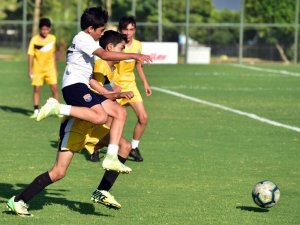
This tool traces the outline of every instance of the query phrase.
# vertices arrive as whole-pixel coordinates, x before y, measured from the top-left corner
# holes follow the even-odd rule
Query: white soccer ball
[[[261,181],[255,184],[255,185],[252,191],[252,197],[255,203],[260,207],[265,208],[269,208],[274,206],[279,201],[280,195],[280,190],[278,186],[274,183],[272,181],[266,180],[265,181]]]

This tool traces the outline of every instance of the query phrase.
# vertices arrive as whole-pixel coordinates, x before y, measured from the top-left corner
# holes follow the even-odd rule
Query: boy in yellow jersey
[[[79,153],[84,147],[91,154],[97,149],[107,146],[109,141],[109,129],[104,125],[96,125],[92,123],[72,117],[65,116],[62,121],[59,132],[59,142],[57,156],[53,167],[48,171],[39,175],[22,191],[17,195],[10,198],[7,203],[7,208],[16,214],[22,216],[32,216],[32,214],[28,212],[28,202],[49,185],[58,181],[64,178],[74,155],[74,153]],[[91,194],[91,200],[96,203],[102,204],[109,208],[117,209],[121,209],[121,204],[117,202],[113,196],[109,192],[118,177],[119,173],[114,171],[105,171],[105,172],[96,190]],[[125,139],[122,136],[119,143],[118,159],[124,164],[131,150],[131,144]],[[116,97],[131,97],[131,93],[113,93],[113,94],[105,96],[111,99],[116,99]]]
[[[115,66],[121,61],[115,60],[104,60],[98,57],[96,57],[94,62],[93,79],[94,79],[101,85],[99,86],[103,86],[103,89],[98,90],[99,93],[106,93],[112,91],[121,91],[121,88],[115,85],[114,82],[115,76],[117,76],[117,71]],[[121,52],[125,49],[125,45],[127,41],[127,36],[123,35],[116,31],[110,30],[108,30],[104,32],[99,41],[100,46],[107,51]]]
[[[125,60],[120,62],[117,67],[118,71],[118,76],[114,79],[115,84],[121,87],[122,91],[133,91],[134,95],[132,99],[126,100],[128,99],[121,100],[118,102],[122,105],[130,105],[134,110],[138,120],[133,131],[132,148],[130,155],[134,160],[139,162],[143,161],[143,158],[138,147],[141,138],[147,125],[148,116],[145,108],[143,102],[143,100],[138,89],[135,81],[134,68],[136,68],[144,87],[146,95],[149,96],[153,93],[152,92],[145,75],[142,64],[140,62],[133,59]],[[141,53],[142,49],[142,44],[134,38],[136,30],[136,22],[134,16],[125,16],[120,19],[118,28],[121,33],[126,35],[128,42],[126,45],[124,52],[127,53]]]
[[[33,96],[34,112],[31,118],[36,118],[39,110],[39,98],[41,87],[43,86],[44,82],[50,86],[52,93],[52,97],[58,100],[59,97],[57,85],[57,76],[58,76],[56,64],[55,49],[56,37],[52,34],[50,34],[51,28],[51,21],[47,18],[41,18],[39,22],[39,34],[33,36],[30,41],[28,49],[28,75],[31,80],[33,88]]]
[[[122,89],[119,87],[114,85],[114,76],[117,71],[115,68],[115,64],[119,63],[119,61],[114,61],[104,60],[98,57],[97,57],[94,64],[93,79],[91,79],[99,83],[102,88],[98,88],[97,91],[102,94],[111,93],[109,92],[115,91],[119,92]],[[125,45],[127,40],[126,36],[121,34],[118,32],[111,30],[106,30],[99,40],[100,45],[104,50],[108,51],[121,52],[125,49]],[[99,161],[99,151],[96,150],[91,156],[90,160],[94,162]]]

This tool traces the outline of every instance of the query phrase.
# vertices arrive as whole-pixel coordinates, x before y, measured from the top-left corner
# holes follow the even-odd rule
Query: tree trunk
[[[34,11],[33,20],[32,35],[37,34],[38,32],[38,28],[40,16],[40,14],[41,0],[35,0]]]
[[[284,62],[285,64],[289,64],[290,62],[286,56],[284,52],[284,50],[281,45],[280,46],[277,42],[276,44],[276,47],[279,53],[281,58]]]
[[[106,0],[106,9],[108,12],[109,17],[111,17],[112,13],[112,1],[110,0]]]

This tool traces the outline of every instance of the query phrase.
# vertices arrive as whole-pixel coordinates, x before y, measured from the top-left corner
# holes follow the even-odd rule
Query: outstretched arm
[[[103,59],[103,60],[112,61],[117,61],[130,59],[134,59],[142,63],[143,64],[144,62],[149,63],[153,62],[152,61],[150,56],[148,55],[139,54],[135,53],[125,53],[119,52],[107,51],[101,48],[97,48],[93,53],[95,55]]]

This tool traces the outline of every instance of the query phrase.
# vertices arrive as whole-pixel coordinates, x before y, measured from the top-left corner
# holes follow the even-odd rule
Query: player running
[[[85,147],[91,155],[96,150],[105,146],[107,146],[109,139],[109,128],[104,125],[96,125],[89,122],[72,117],[64,117],[61,124],[59,134],[59,142],[57,156],[53,166],[50,170],[37,176],[26,188],[17,195],[10,198],[7,203],[7,208],[16,214],[22,216],[32,216],[32,214],[28,212],[28,202],[48,186],[64,178],[74,155],[74,153],[78,153]],[[105,171],[98,187],[91,195],[91,200],[96,203],[102,204],[110,208],[117,209],[121,209],[121,204],[117,202],[113,196],[109,192],[118,177],[119,173],[114,171]],[[118,159],[124,164],[127,159],[132,145],[125,139],[122,136],[119,143]],[[133,96],[131,92],[125,93],[113,93],[106,96],[112,99],[116,99],[117,96],[122,97],[129,98]]]

